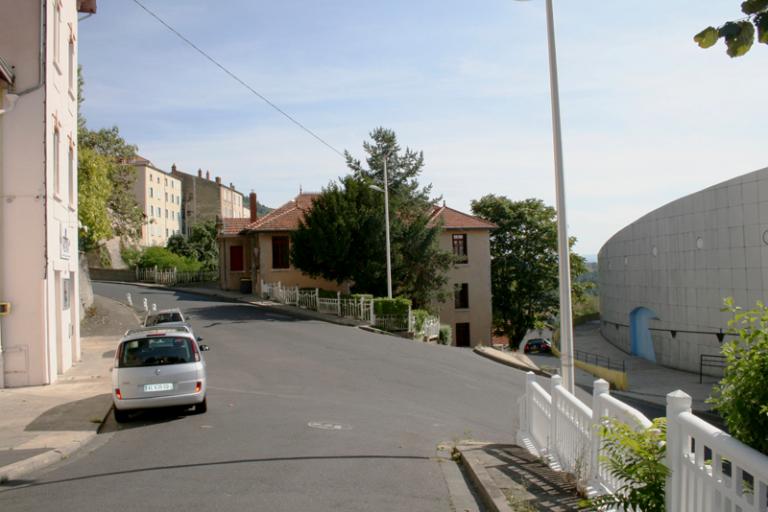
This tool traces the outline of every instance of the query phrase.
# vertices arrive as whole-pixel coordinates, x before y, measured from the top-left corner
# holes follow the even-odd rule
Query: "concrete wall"
[[[490,345],[492,325],[490,248],[489,229],[474,229],[472,230],[445,230],[440,237],[440,245],[441,249],[452,252],[452,235],[466,233],[467,237],[467,263],[456,265],[448,272],[449,300],[439,305],[439,313],[442,323],[451,325],[455,339],[456,324],[468,322],[470,326],[470,342],[472,347],[479,344]],[[453,294],[454,284],[468,283],[469,309],[455,309]]]
[[[15,69],[17,80],[11,93],[30,92],[20,95],[13,106],[0,116],[0,173],[0,243],[0,300],[12,302],[12,313],[2,319],[3,377],[0,385],[18,386],[50,383],[80,358],[79,327],[79,291],[77,235],[77,138],[76,115],[77,24],[76,1],[63,1],[58,11],[55,2],[45,2],[44,67],[42,87],[34,89],[39,80],[40,3],[0,0],[0,12],[14,14],[0,18],[0,46],[3,56]]]
[[[724,182],[672,202],[644,216],[615,234],[599,252],[600,306],[603,323],[601,331],[608,340],[626,351],[631,351],[630,314],[639,307],[649,308],[657,317],[649,322],[653,348],[657,362],[672,367],[698,372],[700,354],[720,354],[720,344],[715,333],[726,329],[730,315],[720,311],[725,297],[732,296],[738,306],[751,307],[759,300],[765,301],[768,290],[768,169],[763,169]],[[677,331],[673,338],[671,330]]]
[[[260,284],[261,280],[270,283],[280,282],[285,286],[291,287],[298,286],[301,288],[319,288],[331,291],[340,291],[343,293],[349,293],[349,286],[345,283],[340,285],[333,281],[329,281],[321,278],[313,278],[297,269],[292,265],[287,269],[275,269],[272,265],[272,240],[273,236],[290,236],[289,232],[258,233],[259,261],[259,265],[256,274],[256,280],[254,284],[256,290],[260,291]]]

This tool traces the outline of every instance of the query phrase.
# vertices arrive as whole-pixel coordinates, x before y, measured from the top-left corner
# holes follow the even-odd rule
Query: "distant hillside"
[[[274,210],[271,208],[262,204],[257,202],[257,215],[260,217]]]

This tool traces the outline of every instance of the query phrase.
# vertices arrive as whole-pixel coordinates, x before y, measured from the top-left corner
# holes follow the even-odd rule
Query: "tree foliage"
[[[372,140],[364,142],[367,168],[347,151],[346,158],[351,174],[328,186],[318,198],[302,224],[294,234],[291,252],[294,265],[308,274],[339,282],[352,280],[355,291],[371,293],[380,296],[386,294],[386,256],[383,194],[370,187],[384,188],[384,162],[386,157],[389,188],[390,224],[393,294],[410,298],[417,307],[433,308],[433,300],[445,298],[446,273],[453,262],[453,256],[439,248],[440,227],[429,221],[435,201],[430,198],[431,186],[421,187],[418,179],[424,164],[423,154],[409,149],[402,150],[392,129],[376,128],[370,135]]]
[[[499,226],[491,232],[491,279],[494,326],[497,331],[508,336],[511,348],[516,348],[529,329],[546,322],[559,311],[559,284],[556,213],[553,207],[546,206],[540,199],[528,199],[521,201],[513,201],[504,196],[498,196],[490,194],[472,202],[472,212],[477,215]],[[578,282],[577,277],[586,271],[585,259],[571,251],[570,258],[574,301],[581,300],[589,284]],[[576,240],[572,237],[570,241],[571,248]]]
[[[664,462],[666,447],[666,418],[658,418],[653,421],[651,426],[646,429],[636,430],[614,418],[606,418],[600,427],[604,455],[600,456],[600,462],[606,465],[609,473],[624,483],[612,494],[606,494],[589,500],[589,505],[599,510],[618,510],[653,512],[664,512],[666,480],[669,471]]]
[[[209,271],[218,269],[218,247],[216,226],[214,222],[210,221],[196,224],[192,228],[188,237],[182,234],[174,234],[168,240],[165,247],[172,253],[195,260],[201,263],[203,270]]]
[[[723,417],[730,433],[736,438],[768,456],[768,386],[762,385],[768,372],[768,307],[761,302],[757,303],[755,308],[745,311],[734,305],[732,297],[725,300],[725,310],[732,313],[733,317],[729,322],[730,333],[737,334],[737,338],[725,342],[722,347],[722,352],[726,359],[726,367],[723,379],[715,387],[709,401]]]
[[[752,48],[757,33],[757,41],[768,45],[768,0],[746,0],[741,3],[741,8],[744,18],[727,22],[718,28],[709,26],[694,36],[694,41],[702,48],[712,47],[721,38],[725,41],[727,54],[732,58],[744,55]]]
[[[79,233],[80,245],[83,250],[87,251],[96,247],[100,241],[110,238],[113,234],[109,215],[104,206],[107,202],[112,192],[112,185],[108,175],[109,161],[88,147],[79,149],[78,170],[78,218],[80,226]]]
[[[142,252],[137,264],[141,268],[152,268],[156,267],[161,270],[175,269],[181,272],[195,272],[201,270],[202,266],[201,263],[193,258],[179,255],[174,253],[163,247],[155,246],[145,248]]]

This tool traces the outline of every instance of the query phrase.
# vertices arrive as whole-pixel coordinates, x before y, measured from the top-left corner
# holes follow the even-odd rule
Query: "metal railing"
[[[148,268],[140,268],[136,267],[135,272],[136,280],[140,282],[149,282],[157,284],[170,285],[216,281],[219,277],[218,271],[207,271],[187,272],[179,271],[175,268],[167,269],[158,269],[158,267]]]
[[[725,356],[719,355],[712,355],[700,354],[700,368],[699,372],[700,380],[699,379],[700,385],[703,381],[703,376],[704,374],[703,369],[706,367],[718,368],[725,369],[727,365]]]
[[[619,361],[613,360],[606,356],[599,354],[592,353],[579,350],[574,350],[574,357],[576,360],[617,371],[626,372],[627,362],[624,360]]]

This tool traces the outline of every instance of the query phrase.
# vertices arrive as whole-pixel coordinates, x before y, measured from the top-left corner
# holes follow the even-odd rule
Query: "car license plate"
[[[161,383],[159,384],[148,384],[144,385],[144,392],[166,391],[173,390],[173,383]]]

